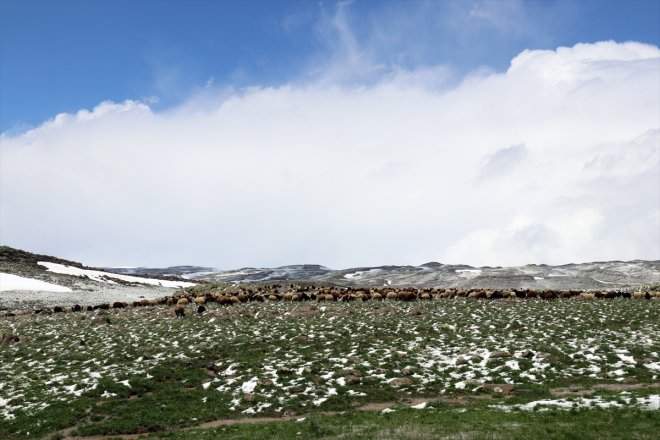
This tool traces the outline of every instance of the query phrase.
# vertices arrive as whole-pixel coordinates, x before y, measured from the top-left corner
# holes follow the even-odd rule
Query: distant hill
[[[571,264],[556,266],[533,264],[515,267],[474,267],[467,265],[444,264],[435,262],[427,263],[417,266],[391,266],[363,267],[335,270],[320,265],[299,265],[274,268],[245,268],[201,274],[193,279],[234,283],[272,282],[281,281],[301,281],[346,286],[360,286],[364,287],[391,286],[482,288],[526,288],[539,290],[546,289],[566,290],[571,289],[627,289],[660,283],[660,261],[635,260],[626,262],[617,261]]]
[[[633,260],[629,261],[612,261],[557,265],[533,264],[514,267],[475,267],[467,265],[430,262],[420,265],[361,267],[335,270],[318,264],[303,264],[266,268],[247,267],[233,270],[219,270],[208,267],[185,265],[162,268],[126,267],[95,269],[117,274],[168,280],[220,281],[234,284],[266,282],[308,282],[341,286],[360,286],[364,287],[391,286],[479,288],[517,288],[566,290],[571,289],[625,289],[660,284],[660,261]],[[46,269],[36,263],[43,261],[84,268],[81,263],[2,246],[0,250],[0,272],[13,273],[26,276],[37,274],[36,278],[48,281],[43,275]]]
[[[173,266],[164,268],[128,267],[109,267],[103,268],[103,270],[114,273],[129,275],[147,275],[176,276],[186,278],[193,276],[199,276],[212,273],[216,271],[216,269],[208,267],[194,266],[185,265],[183,266]]]

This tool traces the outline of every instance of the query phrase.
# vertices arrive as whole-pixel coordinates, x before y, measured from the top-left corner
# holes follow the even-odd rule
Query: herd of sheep
[[[51,309],[38,309],[22,313],[44,314],[115,309],[161,305],[174,306],[175,317],[184,317],[187,305],[195,305],[199,314],[206,312],[205,303],[216,303],[223,306],[249,302],[282,301],[298,302],[305,301],[327,302],[340,301],[409,301],[460,298],[493,300],[498,299],[541,299],[546,300],[576,298],[587,300],[621,298],[650,299],[660,299],[660,291],[641,290],[633,291],[592,291],[570,290],[566,291],[548,290],[539,291],[526,289],[506,289],[502,290],[442,288],[400,288],[388,287],[374,288],[322,287],[294,284],[287,286],[274,284],[242,288],[209,288],[205,292],[203,287],[197,286],[174,295],[156,299],[144,299],[130,303],[122,302],[106,303],[93,306],[79,306],[63,307],[57,306]],[[3,316],[15,316],[13,312],[7,311]]]

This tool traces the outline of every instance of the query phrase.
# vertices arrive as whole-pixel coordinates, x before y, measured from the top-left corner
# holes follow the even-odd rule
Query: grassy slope
[[[418,303],[285,304],[247,304],[228,308],[210,305],[208,314],[198,318],[191,307],[185,319],[174,319],[171,309],[163,307],[65,315],[12,317],[0,320],[0,333],[18,335],[19,341],[0,347],[0,397],[10,403],[0,410],[0,438],[22,438],[49,435],[73,426],[79,435],[136,433],[158,431],[179,439],[203,434],[180,430],[211,420],[250,417],[253,409],[259,417],[281,417],[284,412],[301,415],[318,413],[304,421],[259,425],[224,426],[207,432],[244,438],[301,437],[337,437],[348,428],[349,438],[435,438],[439,435],[472,434],[486,438],[537,438],[548,435],[570,438],[603,438],[603,433],[623,438],[633,432],[643,438],[658,430],[658,413],[631,409],[505,413],[487,406],[498,403],[513,404],[551,397],[551,387],[626,382],[657,383],[657,373],[643,365],[659,362],[660,310],[656,301],[621,300],[605,301],[504,301],[496,302],[455,300]],[[402,405],[410,399],[442,400],[426,410],[400,409],[388,415],[354,411],[355,407],[378,401]],[[515,382],[520,393],[507,396],[487,393],[471,385],[463,389],[455,387],[470,377],[489,383]],[[486,362],[484,351],[506,350],[512,355]],[[385,381],[399,377],[409,377],[412,384],[395,389]],[[514,355],[524,350],[548,356],[530,359]],[[336,380],[348,374],[358,377],[357,382],[342,385]],[[621,399],[618,391],[598,391],[605,399]],[[658,387],[633,391],[632,397],[659,392]],[[623,363],[616,352],[623,349],[636,363]],[[242,389],[253,377],[262,380],[253,390]],[[319,411],[347,411],[346,415],[324,416]],[[11,407],[13,419],[1,419],[6,408]],[[460,365],[450,364],[458,358],[469,359]],[[515,359],[519,370],[506,364]]]

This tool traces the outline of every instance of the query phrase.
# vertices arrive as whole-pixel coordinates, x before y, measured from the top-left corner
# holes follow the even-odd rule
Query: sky
[[[586,261],[660,259],[660,1],[450,1],[408,2],[16,1],[0,1],[0,243],[100,266],[199,264],[222,268],[314,263],[336,268],[389,264],[419,264],[430,261],[484,265],[561,264]]]

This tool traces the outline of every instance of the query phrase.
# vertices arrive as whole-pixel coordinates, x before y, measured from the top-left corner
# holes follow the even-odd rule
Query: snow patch
[[[58,292],[72,292],[70,288],[38,280],[5,273],[0,273],[0,291],[23,290]]]
[[[85,269],[48,262],[38,262],[39,265],[46,267],[48,271],[60,274],[70,275],[80,277],[86,277],[95,281],[111,284],[117,284],[113,280],[118,280],[130,283],[141,284],[173,288],[187,287],[194,286],[196,283],[152,279],[118,274],[107,272]]]

